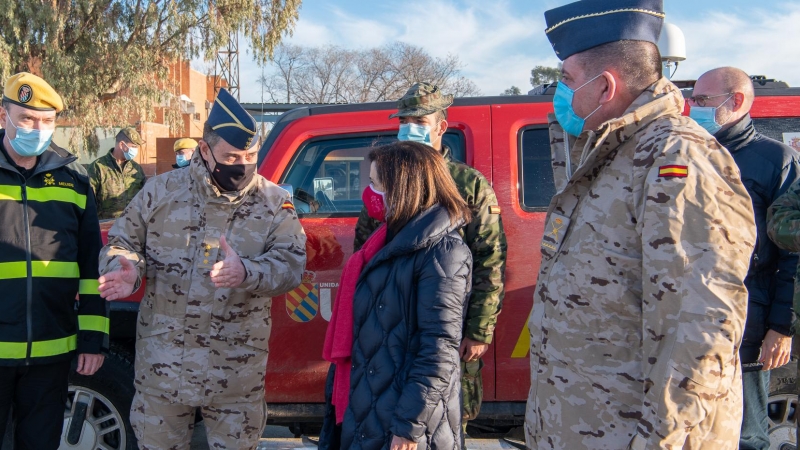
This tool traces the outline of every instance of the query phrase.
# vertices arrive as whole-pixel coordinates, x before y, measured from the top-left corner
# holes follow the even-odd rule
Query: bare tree
[[[347,102],[351,103],[394,100],[402,96],[411,84],[420,81],[426,81],[437,85],[445,92],[460,96],[480,95],[480,91],[472,81],[460,75],[462,65],[457,56],[449,55],[445,58],[435,58],[425,52],[422,48],[399,42],[382,47],[356,51],[335,46],[319,47],[302,47],[285,45],[277,47],[272,64],[275,69],[273,74],[260,80],[271,99],[288,102],[325,103]]]

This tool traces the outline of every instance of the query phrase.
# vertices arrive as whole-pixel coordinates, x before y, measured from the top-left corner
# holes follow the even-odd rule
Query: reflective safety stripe
[[[79,278],[80,274],[79,265],[75,262],[47,261],[31,261],[32,277],[51,278]],[[27,278],[27,262],[22,261],[10,262],[0,263],[0,279]]]
[[[102,316],[86,315],[78,315],[79,329],[82,331],[93,331],[102,332],[108,335],[110,326],[109,325],[110,322],[108,318]]]
[[[79,295],[99,295],[98,286],[99,288],[99,281],[96,279],[81,279],[79,283]]]
[[[6,200],[15,201],[22,201],[21,188],[20,186],[4,185],[0,185],[0,201]]]
[[[72,335],[67,337],[58,339],[33,342],[31,348],[31,357],[43,357],[54,356],[67,353],[77,348],[77,335]],[[0,358],[5,359],[22,359],[26,358],[27,348],[27,343],[23,342],[0,342]]]
[[[57,201],[75,204],[81,209],[85,209],[86,201],[86,195],[79,194],[74,189],[53,186],[49,187],[35,188],[28,187],[26,190],[28,200],[38,202]],[[22,188],[19,186],[5,185],[0,185],[0,200],[22,201]]]

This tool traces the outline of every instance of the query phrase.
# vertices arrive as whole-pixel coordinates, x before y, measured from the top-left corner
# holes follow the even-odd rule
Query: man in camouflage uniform
[[[440,151],[448,162],[448,168],[462,196],[472,209],[473,219],[461,232],[473,255],[472,289],[464,326],[464,337],[460,350],[461,355],[463,424],[477,417],[482,400],[481,357],[491,344],[498,315],[501,309],[504,292],[503,285],[507,246],[498,204],[493,188],[485,177],[478,171],[464,164],[452,160],[450,149],[442,143],[442,138],[447,129],[447,109],[453,102],[453,95],[443,95],[437,86],[422,82],[413,85],[397,103],[398,111],[388,117],[393,118],[398,117],[401,129],[398,138],[402,140],[418,140]],[[358,250],[380,223],[369,217],[363,208],[356,226],[354,249]]]
[[[767,231],[769,236],[776,245],[784,250],[792,252],[800,252],[800,181],[793,184],[790,188],[771,205],[768,211],[768,218]],[[797,313],[800,309],[800,264],[800,260],[796,269],[793,300],[794,315],[792,329],[796,339],[800,333],[800,320]],[[800,427],[797,427],[797,438],[800,443]],[[795,382],[800,393],[800,377]],[[797,367],[800,373],[800,360]]]
[[[287,192],[255,173],[258,150],[255,121],[224,88],[218,95],[205,126],[203,136],[187,170],[176,170],[154,177],[134,199],[109,232],[109,239],[101,254],[100,294],[108,300],[123,298],[139,287],[142,277],[146,277],[146,293],[140,307],[137,330],[135,370],[135,393],[130,420],[142,449],[188,449],[194,422],[195,408],[201,408],[210,448],[255,449],[265,423],[264,380],[267,363],[271,297],[286,293],[300,284],[306,258],[304,233]]]
[[[106,155],[99,158],[89,165],[88,170],[92,187],[95,193],[99,219],[110,219],[119,217],[127,205],[142,188],[146,180],[143,169],[134,159],[138,153],[138,149],[144,142],[139,133],[132,127],[125,127],[116,136],[116,144]]]
[[[551,201],[541,244],[542,259],[529,326],[531,337],[531,385],[526,414],[526,445],[532,449],[737,449],[742,416],[741,372],[738,353],[747,307],[747,293],[743,283],[756,239],[752,205],[731,154],[692,120],[681,115],[685,102],[679,90],[661,74],[660,56],[656,44],[664,18],[662,0],[584,0],[545,12],[547,35],[562,63],[562,78],[554,98],[555,115],[549,118],[556,194]]]

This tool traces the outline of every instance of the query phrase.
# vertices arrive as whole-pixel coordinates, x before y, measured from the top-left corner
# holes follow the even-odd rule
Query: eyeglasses
[[[707,100],[714,98],[731,95],[735,92],[731,92],[722,94],[707,96],[709,95],[699,95],[688,97],[688,99],[695,104],[700,107],[705,107]]]

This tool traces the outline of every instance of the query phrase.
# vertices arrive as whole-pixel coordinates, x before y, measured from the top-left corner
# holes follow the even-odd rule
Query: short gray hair
[[[637,96],[651,85],[661,78],[662,63],[660,53],[657,46],[651,42],[634,40],[621,40],[600,45],[578,54],[578,62],[588,76],[593,76],[612,67],[618,73],[620,78],[631,94]]]

